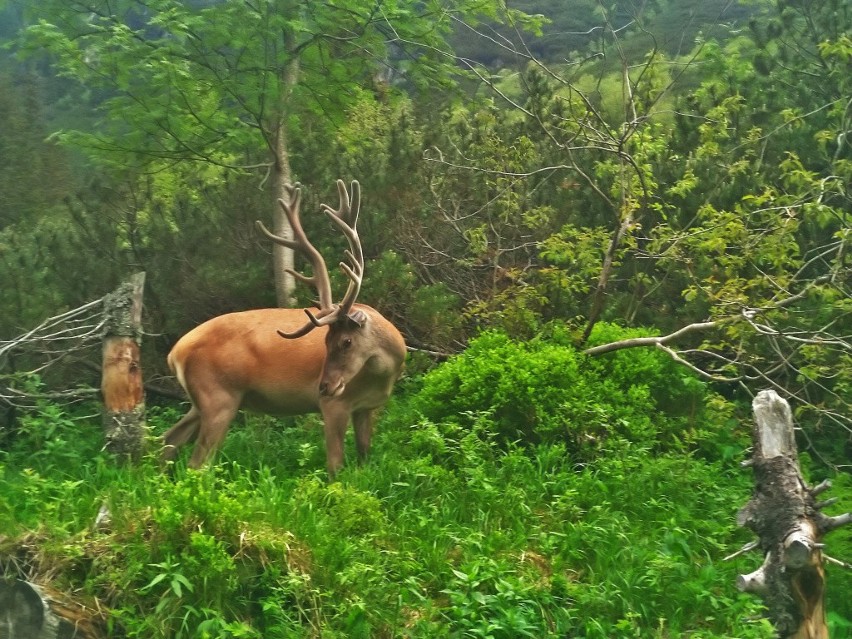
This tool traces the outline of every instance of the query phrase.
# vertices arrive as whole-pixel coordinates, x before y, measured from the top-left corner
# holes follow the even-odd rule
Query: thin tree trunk
[[[285,186],[292,181],[283,130],[278,135],[278,144],[276,165],[274,171],[273,210],[273,231],[276,235],[291,240],[293,239],[293,232],[290,224],[283,210],[278,202],[279,198],[289,205],[290,197]],[[292,307],[295,302],[294,293],[295,279],[290,272],[294,269],[294,250],[274,242],[272,256],[276,295],[276,300],[279,307]]]
[[[620,221],[619,226],[614,233],[606,252],[596,288],[593,294],[591,307],[588,318],[581,340],[581,344],[585,344],[588,340],[594,327],[602,315],[605,305],[608,283],[614,268],[615,257],[622,244],[624,238],[634,222],[632,211]]]
[[[293,232],[285,213],[278,203],[279,198],[289,205],[290,198],[285,185],[292,183],[292,172],[289,159],[289,149],[286,126],[290,95],[298,81],[300,68],[298,56],[294,53],[292,58],[282,71],[282,81],[283,87],[278,107],[278,116],[274,131],[273,202],[273,232],[281,237],[292,240]],[[295,279],[291,272],[294,268],[294,250],[276,243],[273,247],[273,265],[277,305],[281,307],[292,307],[295,302]],[[293,52],[295,48],[292,34],[286,34],[285,41],[287,48]]]

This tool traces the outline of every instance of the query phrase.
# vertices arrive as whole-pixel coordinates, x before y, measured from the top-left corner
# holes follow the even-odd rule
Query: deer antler
[[[356,180],[351,181],[351,197],[347,191],[345,183],[341,180],[337,180],[340,203],[338,209],[334,210],[324,203],[321,208],[340,229],[347,239],[350,248],[345,253],[350,263],[342,262],[338,264],[350,281],[345,295],[339,306],[341,316],[348,314],[357,297],[362,283],[364,266],[364,259],[362,247],[356,228],[360,207],[360,183]]]
[[[256,222],[257,228],[270,240],[294,250],[301,250],[311,262],[313,276],[309,277],[290,269],[286,270],[302,282],[315,286],[318,292],[320,312],[315,315],[308,309],[304,309],[310,321],[296,331],[288,333],[278,331],[281,336],[290,339],[301,337],[317,327],[331,324],[348,315],[360,290],[363,276],[364,262],[363,251],[356,227],[360,206],[360,184],[354,179],[351,184],[352,193],[351,198],[343,180],[336,180],[341,203],[336,211],[326,204],[321,204],[321,210],[327,214],[346,236],[350,248],[345,253],[350,263],[340,262],[340,266],[350,281],[342,302],[338,305],[333,303],[330,280],[324,260],[318,250],[310,243],[301,225],[300,214],[301,190],[298,184],[285,186],[290,200],[289,204],[282,199],[277,200],[287,216],[293,231],[294,239],[285,238],[270,232],[260,220]]]

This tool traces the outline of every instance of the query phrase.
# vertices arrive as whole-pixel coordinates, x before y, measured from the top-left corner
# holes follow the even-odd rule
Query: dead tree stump
[[[830,531],[852,521],[852,512],[831,518],[820,511],[831,502],[817,503],[816,496],[831,486],[827,481],[813,487],[807,486],[799,467],[791,411],[788,403],[772,390],[760,392],[753,401],[754,423],[753,433],[754,456],[751,462],[754,474],[755,488],[752,498],[738,513],[737,523],[754,531],[760,539],[746,548],[758,547],[766,557],[762,566],[752,573],[739,576],[737,585],[740,590],[759,594],[767,604],[769,617],[782,639],[829,639],[824,607],[825,577],[822,537]]]
[[[93,612],[67,600],[64,596],[45,587],[21,580],[8,581],[0,578],[0,639],[96,639],[105,636],[101,629],[101,622]]]
[[[145,412],[143,384],[140,357],[142,297],[146,273],[138,273],[104,298],[104,313],[105,317],[102,366],[103,423],[105,434],[105,448],[117,456],[133,460],[138,458],[143,450],[145,435]]]

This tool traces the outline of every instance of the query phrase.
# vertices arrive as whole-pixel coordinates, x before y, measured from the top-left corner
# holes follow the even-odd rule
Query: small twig
[[[852,570],[852,564],[839,560],[827,555],[822,554],[822,558],[827,562],[848,569]]]
[[[832,483],[830,479],[825,479],[817,485],[813,487],[810,491],[812,496],[814,497],[827,490],[832,487]]]
[[[438,359],[443,360],[447,359],[453,355],[452,353],[416,347],[414,346],[408,345],[406,349],[410,352],[416,352],[423,353],[430,356]]]
[[[741,549],[730,555],[724,558],[723,557],[723,561],[728,561],[753,550],[759,546],[759,540],[754,540],[744,545]]]

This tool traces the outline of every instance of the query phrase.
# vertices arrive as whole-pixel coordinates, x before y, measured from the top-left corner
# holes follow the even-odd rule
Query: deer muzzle
[[[319,387],[320,395],[326,397],[334,397],[339,395],[345,390],[345,383],[341,377],[336,380],[330,381],[323,380]]]

